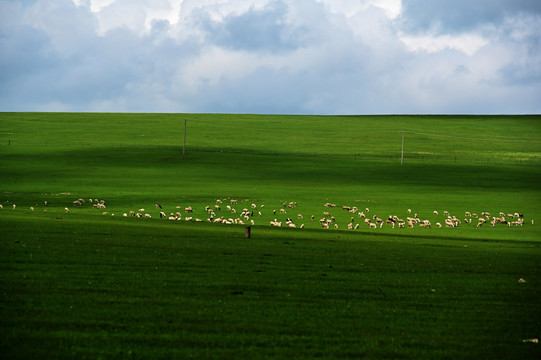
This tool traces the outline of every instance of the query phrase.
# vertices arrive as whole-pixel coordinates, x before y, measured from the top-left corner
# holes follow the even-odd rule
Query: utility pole
[[[401,160],[401,165],[403,165],[404,161],[404,143],[405,131],[403,128],[402,133],[402,143]]]
[[[186,149],[186,126],[187,128],[186,123],[187,122],[185,119],[184,126],[184,138],[183,151],[183,155],[185,155]]]

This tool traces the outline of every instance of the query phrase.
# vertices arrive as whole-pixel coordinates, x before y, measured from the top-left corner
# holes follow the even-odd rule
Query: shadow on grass
[[[247,180],[266,183],[283,182],[300,186],[304,184],[319,184],[323,188],[343,185],[412,186],[445,188],[451,191],[465,189],[488,189],[492,190],[516,188],[523,190],[540,190],[541,168],[532,166],[518,166],[419,161],[402,165],[398,162],[381,159],[373,160],[351,157],[329,156],[309,156],[301,154],[273,153],[274,154],[232,152],[216,152],[208,150],[192,151],[183,156],[182,149],[175,147],[150,148],[144,147],[131,147],[129,148],[114,148],[48,149],[44,152],[19,152],[5,153],[1,161],[4,172],[4,179],[8,184],[10,177],[43,177],[48,175],[67,176],[86,174],[111,180],[128,175],[143,177],[175,177],[206,182]]]

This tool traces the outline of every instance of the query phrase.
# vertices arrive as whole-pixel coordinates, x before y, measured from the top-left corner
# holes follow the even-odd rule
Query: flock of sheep
[[[329,203],[324,204],[319,215],[311,215],[308,219],[296,210],[298,202],[284,202],[278,209],[266,210],[264,205],[257,205],[247,200],[243,201],[244,206],[239,206],[239,201],[234,199],[219,199],[214,203],[205,207],[205,216],[194,217],[194,209],[190,206],[176,206],[174,211],[165,212],[161,204],[155,203],[154,216],[167,220],[200,222],[204,221],[220,224],[257,225],[255,223],[277,227],[304,228],[306,220],[315,224],[319,223],[322,229],[339,229],[343,227],[337,220],[336,216],[342,219],[349,218],[346,227],[350,230],[356,230],[362,227],[373,229],[386,227],[399,228],[411,228],[420,227],[424,228],[443,227],[453,228],[467,224],[476,227],[489,226],[493,227],[504,225],[510,227],[521,226],[525,224],[524,214],[517,212],[501,212],[494,214],[484,211],[478,214],[467,210],[460,218],[445,211],[440,215],[438,211],[434,211],[431,215],[432,221],[425,216],[421,217],[409,208],[404,216],[391,215],[384,217],[373,215],[368,207],[360,209],[355,206],[339,206]],[[80,198],[72,202],[72,207],[81,207],[91,203],[93,208],[100,210],[103,215],[109,215],[105,200],[88,199],[88,202]],[[152,212],[140,207],[138,210],[130,210],[121,214],[125,217],[152,218]],[[65,206],[64,211],[69,214],[70,208]],[[338,215],[336,211],[347,212],[347,217],[343,213]],[[11,204],[12,209],[16,209],[17,205]],[[44,201],[44,207],[48,207],[48,202]],[[274,219],[269,221],[264,219],[269,217]],[[30,208],[31,212],[35,210],[34,206]],[[534,219],[529,221],[534,225]],[[0,210],[4,206],[0,204]]]

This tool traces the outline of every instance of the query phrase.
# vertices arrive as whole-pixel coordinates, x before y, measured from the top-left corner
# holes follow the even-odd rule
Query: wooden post
[[[405,131],[403,128],[402,133],[402,144],[401,161],[401,165],[403,165],[404,161],[404,137]]]
[[[246,226],[245,237],[249,239],[250,237],[251,239],[251,226]]]
[[[186,149],[186,121],[185,119],[184,134],[184,140],[183,151],[183,155],[185,155]]]

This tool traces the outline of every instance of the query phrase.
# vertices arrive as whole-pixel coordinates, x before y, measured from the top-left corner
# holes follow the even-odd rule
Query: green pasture
[[[540,358],[540,345],[526,340],[541,338],[541,247],[541,116],[321,116],[184,114],[0,113],[0,237],[1,253],[0,348],[5,358],[346,358]],[[357,214],[362,211],[367,217],[414,216],[431,221],[432,228],[368,227]],[[523,213],[523,226],[466,224],[465,211],[495,215]],[[246,224],[228,225],[209,223],[206,206],[215,209],[216,216],[240,220]],[[323,230],[319,222],[325,210],[335,217],[338,229]],[[462,220],[458,228],[435,227],[445,221],[444,210]],[[284,223],[288,217],[296,224],[296,229],[269,227],[274,218]],[[160,219],[159,212],[180,213],[182,220]],[[245,227],[253,219],[252,238],[245,239]],[[247,220],[239,215],[243,208],[255,212]],[[94,208],[95,200],[105,200],[106,209]],[[358,207],[358,213],[345,212],[341,206]],[[152,217],[122,216],[132,211]],[[347,230],[348,223],[360,224],[359,230]],[[186,154],[182,150],[186,120]],[[400,164],[404,130],[404,164]],[[78,207],[72,202],[80,198],[86,201]]]

